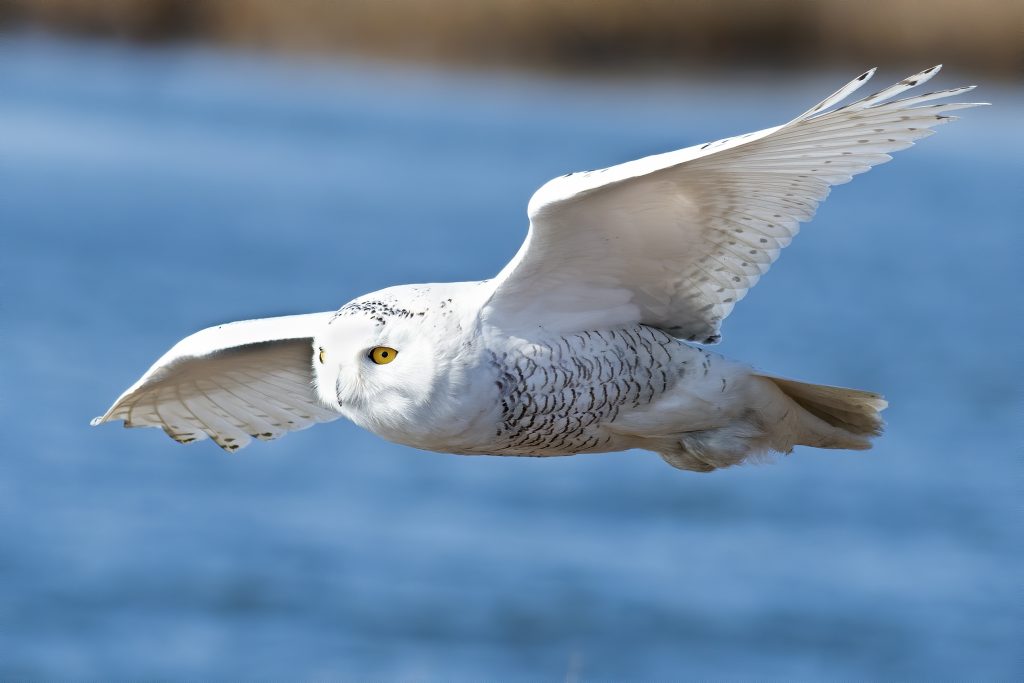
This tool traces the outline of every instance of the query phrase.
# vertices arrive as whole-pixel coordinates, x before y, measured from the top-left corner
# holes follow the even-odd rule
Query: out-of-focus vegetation
[[[264,49],[321,53],[346,52],[401,59],[547,68],[628,68],[642,66],[730,67],[740,65],[815,65],[852,62],[857,66],[904,63],[916,68],[938,62],[1010,77],[1019,76],[1024,62],[1024,2],[1018,0],[525,0],[0,0],[0,24],[6,27],[33,26],[55,30],[149,41],[181,39],[203,40]]]

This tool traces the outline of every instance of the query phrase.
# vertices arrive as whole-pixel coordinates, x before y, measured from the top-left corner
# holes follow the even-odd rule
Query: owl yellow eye
[[[319,351],[318,358],[320,363],[324,365],[326,353],[323,347],[319,347]]]
[[[370,359],[375,363],[380,365],[387,364],[393,361],[397,355],[397,350],[393,349],[393,348],[381,346],[382,347],[374,347],[369,354]]]

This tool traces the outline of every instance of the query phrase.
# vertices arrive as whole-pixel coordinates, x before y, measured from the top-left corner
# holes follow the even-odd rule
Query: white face
[[[349,312],[344,309],[314,341],[313,353],[316,387],[321,400],[361,426],[386,436],[408,429],[409,420],[419,415],[430,399],[437,369],[437,347],[416,316],[381,315],[379,311],[357,309]]]
[[[392,441],[424,449],[447,451],[458,448],[477,420],[493,409],[494,381],[480,365],[488,363],[476,324],[481,298],[488,294],[477,282],[424,285],[404,285],[370,293],[343,306],[321,333],[315,336],[312,350],[316,388],[321,400],[358,425]]]

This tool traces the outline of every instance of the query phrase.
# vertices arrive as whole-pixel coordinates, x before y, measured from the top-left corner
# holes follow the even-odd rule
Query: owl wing
[[[234,451],[246,446],[253,437],[263,440],[275,439],[288,432],[307,428],[316,423],[337,419],[341,415],[319,404],[314,387],[312,339],[317,330],[328,322],[333,313],[316,313],[228,323],[205,329],[182,340],[163,356],[131,387],[123,393],[105,414],[92,420],[93,425],[120,419],[126,427],[160,427],[172,438],[184,444],[210,437],[224,450]]]
[[[494,290],[484,312],[484,319],[508,331],[542,326],[557,333],[638,323],[659,327],[687,341],[718,342],[721,322],[767,270],[828,195],[830,188],[891,159],[888,153],[906,148],[931,133],[933,127],[954,119],[945,112],[979,105],[974,103],[932,102],[968,91],[972,86],[892,99],[929,79],[941,69],[937,65],[863,99],[836,107],[875,73],[869,70],[808,111],[784,125],[650,157],[599,170],[569,174],[548,182],[533,195],[528,208],[530,227],[524,245],[493,282]]]

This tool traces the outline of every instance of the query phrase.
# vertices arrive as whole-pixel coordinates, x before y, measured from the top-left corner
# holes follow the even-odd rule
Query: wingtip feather
[[[907,83],[912,82],[911,85],[916,86],[928,81],[941,71],[942,64],[939,64],[911,75],[901,81]]]

